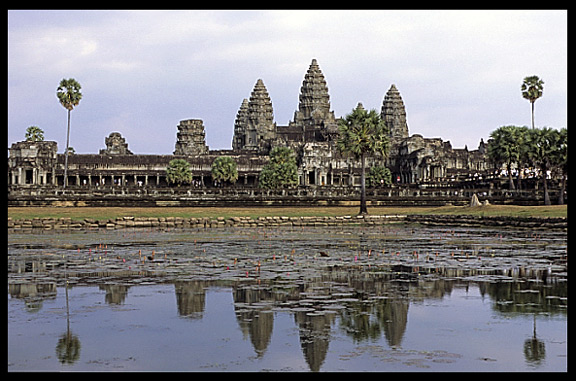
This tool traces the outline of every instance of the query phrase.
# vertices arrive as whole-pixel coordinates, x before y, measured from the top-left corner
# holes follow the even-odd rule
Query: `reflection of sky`
[[[526,371],[523,347],[525,340],[531,338],[533,333],[533,314],[523,314],[514,316],[495,312],[491,307],[494,302],[488,296],[482,297],[476,287],[470,287],[468,292],[461,288],[455,288],[450,295],[441,300],[429,300],[422,303],[412,303],[409,310],[408,325],[402,347],[444,350],[462,355],[458,362],[465,369],[483,371]],[[553,319],[537,316],[537,337],[542,337],[546,343],[546,361],[552,370],[559,371],[566,370],[566,358],[561,356],[566,353],[566,348],[553,342],[567,341],[566,322],[564,318]],[[444,370],[450,370],[449,366]]]
[[[298,327],[292,314],[287,312],[274,312],[273,333],[264,354],[258,358],[249,338],[243,335],[234,312],[233,297],[230,288],[210,288],[206,290],[205,306],[201,320],[178,316],[174,285],[130,286],[123,304],[105,304],[105,292],[95,287],[75,287],[70,290],[70,328],[81,342],[80,359],[72,366],[62,367],[55,356],[56,341],[66,332],[65,295],[63,289],[58,289],[57,298],[44,301],[42,309],[34,314],[28,313],[22,300],[13,298],[8,299],[9,341],[9,364],[14,364],[9,370],[189,370],[208,371],[309,370],[301,349]],[[321,367],[322,371],[339,370],[399,370],[414,371],[425,370],[468,371],[531,370],[526,364],[523,352],[524,341],[533,336],[533,314],[509,315],[494,312],[491,298],[481,296],[476,285],[468,289],[456,288],[442,299],[427,299],[409,304],[407,327],[400,345],[394,350],[389,348],[384,337],[354,344],[339,326],[339,318],[333,323],[326,357]],[[566,369],[566,316],[537,316],[537,335],[546,345],[546,359],[538,370],[561,371]],[[406,364],[411,358],[430,368],[421,368]]]

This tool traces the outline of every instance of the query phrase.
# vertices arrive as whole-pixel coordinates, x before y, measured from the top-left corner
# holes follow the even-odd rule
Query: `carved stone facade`
[[[274,123],[272,102],[262,79],[258,79],[251,94],[249,102],[244,99],[236,117],[233,141],[233,149],[238,150],[262,154],[267,154],[270,150],[276,135],[276,124]]]
[[[35,184],[42,185],[51,185],[55,180],[55,171],[57,156],[57,142],[53,141],[43,141],[37,142],[23,141],[21,142],[13,143],[9,151],[8,166],[9,176],[8,178],[9,184],[18,185],[31,185]]]
[[[113,132],[105,139],[106,149],[101,149],[99,153],[102,155],[129,155],[134,154],[128,149],[128,145],[125,140],[119,132]]]
[[[294,120],[290,122],[287,128],[279,128],[281,134],[283,129],[287,131],[298,131],[301,135],[301,139],[291,139],[290,134],[284,134],[284,141],[318,142],[330,140],[338,131],[336,119],[333,111],[330,110],[330,99],[327,84],[323,74],[319,67],[316,59],[313,59],[311,64],[304,78],[299,97],[299,105],[298,109],[294,114]]]
[[[173,155],[133,155],[121,133],[113,132],[105,139],[106,149],[100,150],[99,154],[74,154],[69,157],[69,185],[99,186],[115,184],[158,187],[167,186],[166,168],[174,156],[185,158],[190,164],[196,184],[211,185],[211,165],[215,158],[223,155],[232,157],[238,164],[239,179],[236,185],[250,187],[258,185],[258,175],[267,161],[270,150],[276,146],[287,146],[293,149],[297,156],[300,185],[305,187],[334,186],[343,187],[360,185],[360,163],[355,159],[342,156],[336,148],[338,133],[338,121],[331,108],[327,83],[316,59],[313,59],[304,77],[300,91],[298,108],[288,125],[277,125],[274,121],[272,101],[262,79],[258,79],[249,98],[242,101],[233,126],[232,150],[210,151],[205,142],[205,128],[201,119],[181,120],[177,127],[177,138]],[[381,108],[381,115],[390,131],[390,152],[387,158],[372,157],[367,160],[367,168],[386,165],[391,170],[394,183],[419,183],[447,182],[488,170],[485,155],[485,143],[481,141],[478,150],[453,149],[450,143],[439,138],[425,138],[418,134],[409,135],[405,104],[397,88],[393,83],[384,96]],[[9,185],[21,186],[32,185],[63,185],[64,154],[56,154],[56,142],[19,142],[11,145],[8,163]]]
[[[190,119],[188,120],[182,120],[177,127],[178,130],[177,135],[177,142],[176,140],[174,155],[183,156],[195,156],[205,154],[207,154],[209,150],[205,143],[205,131],[202,120],[198,119]]]
[[[406,112],[403,100],[399,92],[393,83],[387,92],[384,98],[381,110],[381,116],[389,130],[391,138],[397,139],[406,138],[409,136],[406,118]]]

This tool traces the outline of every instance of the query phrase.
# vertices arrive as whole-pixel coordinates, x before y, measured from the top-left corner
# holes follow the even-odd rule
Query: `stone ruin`
[[[330,107],[330,99],[326,78],[314,58],[304,76],[300,91],[298,108],[288,125],[277,125],[274,120],[272,100],[262,79],[257,80],[249,98],[242,101],[233,126],[232,149],[211,151],[205,142],[205,128],[201,119],[182,119],[177,127],[176,141],[173,155],[135,155],[128,149],[128,145],[119,132],[113,132],[105,139],[106,149],[100,150],[99,154],[74,154],[69,157],[69,185],[114,184],[121,178],[120,184],[142,184],[146,186],[167,186],[166,167],[175,156],[188,160],[198,184],[210,184],[212,162],[219,156],[230,156],[238,163],[239,179],[237,186],[253,187],[257,185],[259,172],[267,161],[270,150],[276,146],[287,146],[293,149],[297,156],[300,185],[306,187],[330,186],[347,187],[360,185],[360,163],[355,159],[342,156],[336,148],[338,133],[338,121]],[[430,184],[454,181],[488,171],[483,140],[477,150],[453,149],[450,143],[439,138],[425,138],[418,134],[409,135],[405,104],[396,85],[392,84],[385,94],[381,108],[381,115],[390,131],[390,152],[387,158],[371,157],[366,164],[368,168],[378,165],[390,168],[394,184]],[[63,154],[56,154],[56,142],[15,142],[10,149],[8,161],[9,185],[26,186],[30,185],[57,186],[63,184]]]
[[[128,145],[125,140],[119,132],[113,132],[105,139],[106,149],[101,149],[99,153],[101,155],[132,155],[133,153],[128,149]]]
[[[177,140],[175,146],[174,155],[183,156],[195,156],[207,154],[209,152],[209,148],[205,143],[205,131],[202,120],[198,119],[190,119],[188,120],[182,120],[177,127],[178,130],[177,135]]]

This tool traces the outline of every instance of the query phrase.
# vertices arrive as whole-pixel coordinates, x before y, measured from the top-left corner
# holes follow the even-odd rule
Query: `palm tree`
[[[29,126],[26,131],[25,137],[26,141],[33,142],[37,142],[44,141],[44,134],[43,136],[44,131],[37,126]]]
[[[559,147],[556,153],[555,158],[555,162],[561,174],[561,185],[558,200],[559,205],[564,205],[564,194],[566,187],[566,182],[568,167],[568,160],[567,156],[568,151],[567,144],[568,137],[566,128],[562,128],[559,132]]]
[[[560,141],[561,137],[559,131],[552,128],[545,127],[541,129],[530,129],[528,135],[528,142],[530,146],[529,156],[533,164],[539,167],[542,175],[544,191],[544,205],[551,205],[548,191],[547,172],[554,166],[554,158],[561,146]]]
[[[167,179],[169,183],[176,184],[180,187],[184,183],[190,183],[192,180],[192,173],[190,168],[190,164],[186,160],[182,159],[174,159],[169,162],[166,172]]]
[[[218,156],[214,161],[211,168],[212,179],[219,182],[228,182],[233,185],[238,179],[238,175],[237,164],[233,158],[225,156]]]
[[[544,82],[537,76],[533,76],[525,77],[522,84],[521,89],[523,98],[528,99],[531,104],[532,124],[532,128],[535,128],[534,121],[534,105],[535,101],[541,97],[543,92],[543,86]]]
[[[65,190],[67,183],[68,162],[70,126],[70,113],[76,105],[77,106],[82,98],[81,90],[81,86],[75,79],[71,78],[69,79],[62,79],[57,90],[57,97],[64,108],[68,110],[67,139],[66,143],[65,158],[64,185],[63,186]]]
[[[508,172],[510,190],[515,190],[511,168],[513,163],[515,163],[519,166],[521,152],[523,152],[523,150],[520,143],[524,141],[521,138],[521,127],[511,126],[503,126],[491,132],[487,153],[489,158],[498,166],[504,164],[505,164]]]
[[[357,106],[350,114],[339,120],[339,138],[337,142],[337,147],[341,153],[352,155],[361,160],[361,195],[360,214],[367,214],[366,195],[366,185],[365,162],[366,157],[374,155],[379,152],[384,158],[388,154],[389,146],[389,131],[379,114],[373,109],[369,111],[365,110],[360,102]]]

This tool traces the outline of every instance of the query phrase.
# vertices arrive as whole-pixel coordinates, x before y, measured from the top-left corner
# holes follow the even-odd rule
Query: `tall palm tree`
[[[341,153],[352,155],[361,160],[361,197],[360,214],[367,214],[365,160],[367,156],[372,156],[379,152],[384,158],[388,154],[389,148],[389,131],[379,113],[374,110],[366,111],[360,102],[357,106],[350,114],[339,120],[339,138],[337,142],[337,147]]]
[[[65,189],[68,181],[67,177],[68,167],[69,142],[70,128],[70,113],[76,105],[77,106],[82,98],[81,90],[81,86],[75,79],[72,78],[68,79],[62,79],[57,90],[57,97],[64,108],[68,110],[67,137],[65,155],[65,162],[64,181],[63,188]]]
[[[537,76],[533,76],[525,77],[522,84],[521,89],[523,98],[529,100],[531,104],[532,124],[532,128],[535,128],[534,121],[534,105],[535,101],[541,97],[543,93],[543,86],[544,82]]]

